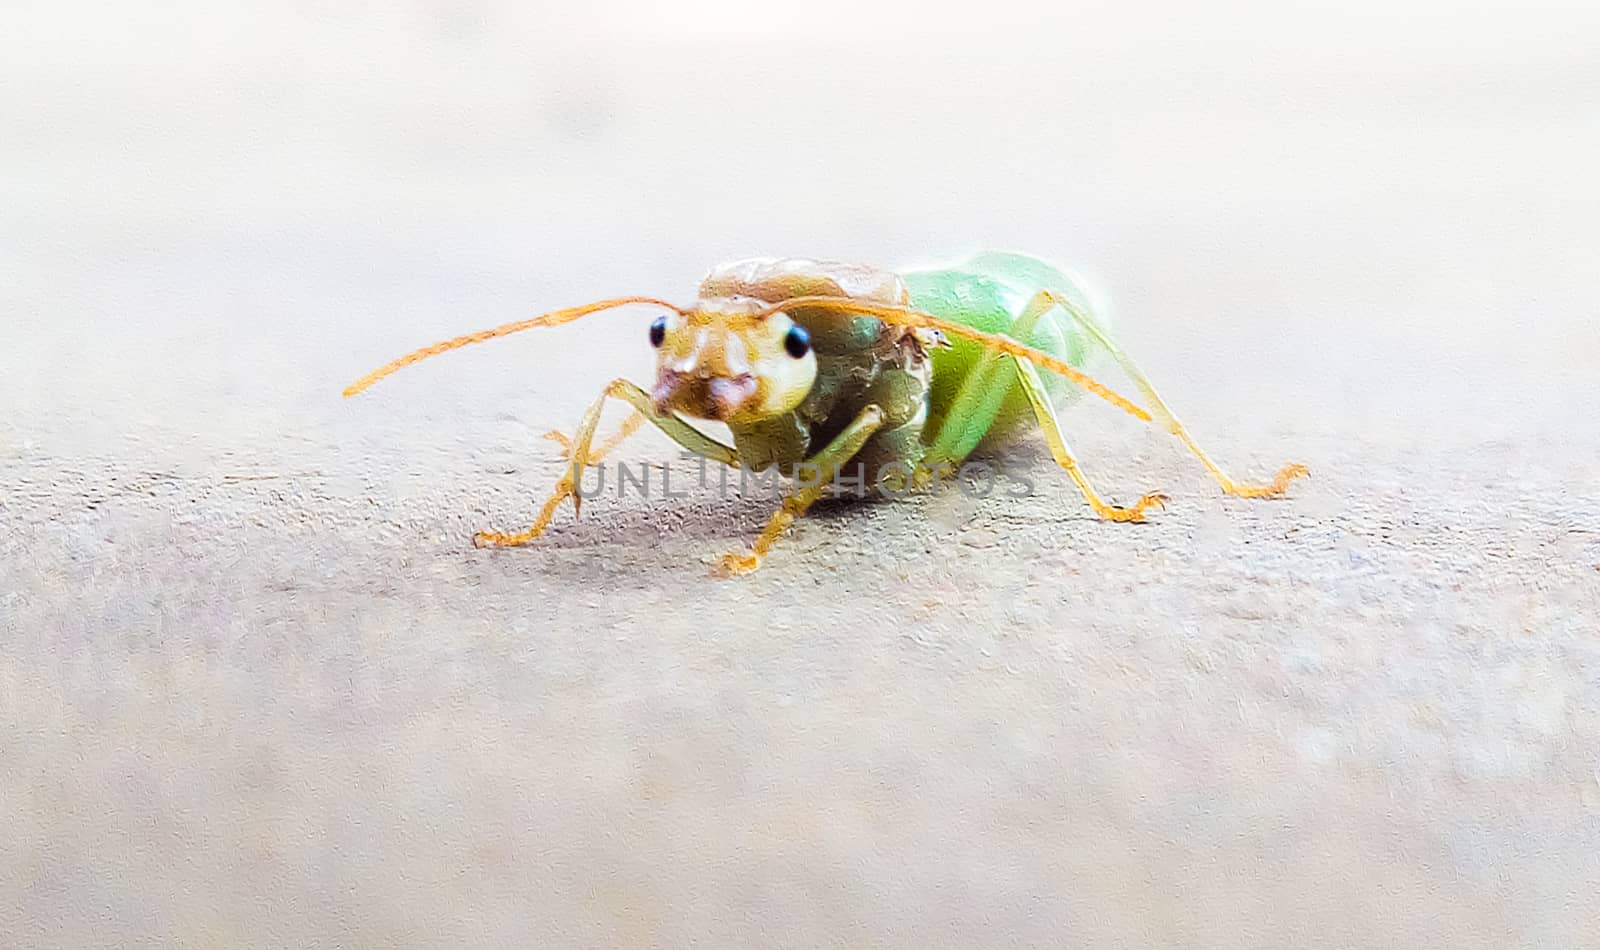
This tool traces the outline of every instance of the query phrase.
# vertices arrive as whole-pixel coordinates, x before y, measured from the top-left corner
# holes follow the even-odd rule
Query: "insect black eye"
[[[667,319],[665,314],[656,318],[651,324],[649,330],[649,337],[652,347],[659,348],[663,343],[665,335]]]
[[[808,332],[803,327],[796,325],[789,329],[784,340],[785,351],[792,357],[798,359],[804,357],[810,349],[811,344]]]

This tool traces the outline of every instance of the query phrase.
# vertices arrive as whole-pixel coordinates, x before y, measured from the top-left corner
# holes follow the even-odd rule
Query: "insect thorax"
[[[783,416],[748,425],[730,427],[743,465],[757,469],[775,466],[787,473],[827,444],[867,406],[874,403],[884,412],[884,424],[856,457],[870,475],[891,462],[915,463],[922,455],[921,437],[932,370],[927,350],[933,339],[923,331],[890,325],[871,317],[853,317],[833,311],[798,309],[788,315],[808,331],[818,364],[818,376],[809,394],[795,410]],[[759,258],[722,265],[705,278],[700,287],[701,299],[751,298],[774,304],[801,296],[833,296],[904,306],[910,295],[899,275],[865,266],[805,260]]]

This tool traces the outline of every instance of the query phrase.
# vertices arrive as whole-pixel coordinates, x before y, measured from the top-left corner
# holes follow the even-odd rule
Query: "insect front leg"
[[[1045,290],[1040,296],[1047,297],[1087,331],[1112,357],[1146,398],[1153,416],[1203,464],[1225,493],[1246,498],[1270,497],[1283,494],[1292,480],[1310,475],[1309,469],[1305,465],[1294,463],[1281,468],[1270,482],[1263,484],[1237,483],[1204,452],[1162,399],[1151,383],[1134,362],[1112,339],[1109,333],[1084,311],[1062,296]]]
[[[738,455],[732,447],[711,438],[674,415],[657,415],[650,394],[632,382],[619,378],[610,383],[581,418],[566,454],[571,463],[553,490],[532,526],[518,533],[480,532],[473,539],[477,547],[505,547],[525,545],[545,532],[562,502],[572,497],[575,515],[581,507],[581,499],[574,489],[584,469],[637,428],[625,422],[620,432],[597,451],[591,445],[607,398],[618,398],[630,404],[635,410],[635,415],[651,422],[683,448],[709,459],[733,466],[738,465]]]
[[[609,438],[593,451],[590,457],[591,462],[597,462],[638,431],[646,419],[646,414],[635,408]],[[559,430],[550,430],[543,435],[544,439],[558,443],[563,458],[571,460],[573,451],[573,443],[571,438]]]
[[[816,475],[815,480],[802,479],[795,489],[785,497],[779,510],[775,512],[749,550],[724,554],[717,563],[713,573],[723,576],[746,574],[756,569],[781,534],[825,492],[845,463],[858,454],[868,440],[883,425],[884,413],[877,405],[869,405],[821,451],[807,461]]]

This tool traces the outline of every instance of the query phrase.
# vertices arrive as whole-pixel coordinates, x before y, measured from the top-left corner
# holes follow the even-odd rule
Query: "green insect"
[[[729,576],[755,570],[784,531],[849,470],[856,484],[905,487],[943,478],[973,452],[1019,434],[1031,420],[1041,429],[1052,454],[1099,516],[1112,521],[1143,521],[1146,510],[1167,500],[1151,492],[1126,508],[1109,504],[1091,487],[1061,430],[1056,408],[1078,390],[1088,391],[1144,421],[1158,421],[1200,460],[1226,493],[1249,498],[1281,495],[1307,468],[1288,464],[1267,484],[1237,484],[1205,454],[1097,318],[1085,284],[1046,262],[1020,254],[986,252],[953,267],[896,274],[862,266],[804,260],[751,259],[717,267],[701,283],[698,300],[688,308],[650,297],[620,297],[566,309],[427,346],[362,377],[343,392],[347,398],[420,359],[529,328],[553,326],[631,303],[666,309],[648,328],[657,357],[657,378],[650,391],[619,377],[584,413],[572,438],[554,432],[572,462],[530,529],[512,534],[485,532],[474,537],[478,547],[524,545],[545,532],[561,503],[570,497],[577,512],[581,473],[648,421],[692,454],[739,469],[775,469],[796,482],[749,550],[723,555],[716,572]],[[1140,407],[1084,373],[1093,355],[1109,354],[1145,397]],[[613,397],[634,409],[614,437],[598,447],[593,443],[603,407]],[[692,426],[690,419],[721,421],[734,436],[730,446]]]

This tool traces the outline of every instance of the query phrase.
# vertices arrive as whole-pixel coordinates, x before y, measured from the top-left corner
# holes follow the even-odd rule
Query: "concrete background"
[[[1600,332],[1594,283],[1600,255],[1600,16],[1590,4],[1349,3],[1315,13],[1251,4],[1150,4],[1130,13],[1075,5],[621,3],[199,4],[13,4],[0,37],[0,929],[5,946],[706,947],[1600,947]],[[1116,298],[1122,337],[1216,457],[1243,475],[1302,460],[1315,474],[1281,502],[1226,500],[1163,435],[1084,402],[1066,414],[1074,443],[1110,497],[1167,490],[1171,506],[1143,527],[1098,524],[1036,444],[1004,455],[1040,486],[1027,500],[943,498],[829,510],[806,520],[751,579],[712,581],[705,562],[753,537],[770,505],[701,491],[678,501],[601,498],[526,551],[474,551],[472,530],[525,525],[561,465],[543,430],[566,427],[610,377],[648,378],[645,316],[616,314],[438,359],[345,403],[337,391],[365,370],[429,340],[616,293],[683,298],[718,259],[788,253],[907,266],[986,246],[1023,248],[1086,267]],[[676,449],[646,433],[620,457],[671,462]]]

